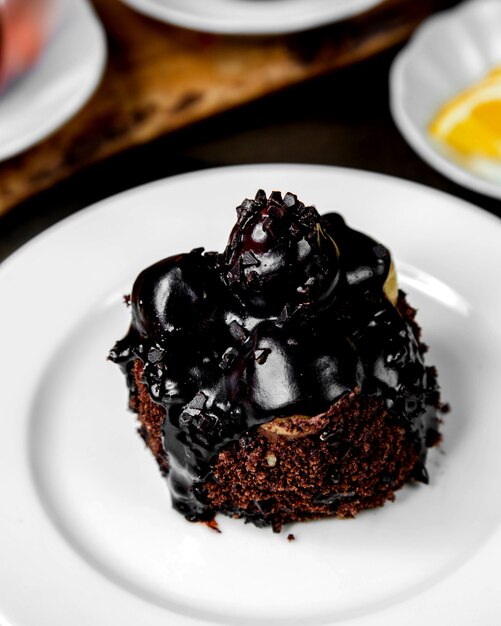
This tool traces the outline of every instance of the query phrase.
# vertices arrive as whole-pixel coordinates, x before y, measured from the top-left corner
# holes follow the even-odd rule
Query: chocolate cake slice
[[[238,219],[223,254],[196,249],[163,260],[142,272],[135,282],[131,297],[132,323],[126,336],[110,351],[110,358],[124,370],[130,394],[130,408],[138,414],[141,434],[169,484],[174,507],[190,521],[212,522],[217,511],[277,530],[287,522],[330,516],[351,517],[363,509],[383,505],[407,480],[428,481],[425,465],[427,448],[439,442],[438,422],[439,394],[435,368],[426,366],[415,313],[398,287],[391,256],[386,246],[349,227],[338,213],[319,215],[315,208],[302,204],[294,194],[273,192],[268,199],[261,189],[253,200],[247,199],[237,209]]]

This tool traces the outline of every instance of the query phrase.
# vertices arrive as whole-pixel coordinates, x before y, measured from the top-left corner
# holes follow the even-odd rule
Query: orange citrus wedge
[[[501,68],[497,68],[482,80],[455,97],[441,108],[429,128],[430,135],[435,139],[444,143],[464,157],[480,157],[497,160],[501,160]]]

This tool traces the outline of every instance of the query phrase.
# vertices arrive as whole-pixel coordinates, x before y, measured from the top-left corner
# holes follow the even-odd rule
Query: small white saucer
[[[10,158],[37,143],[62,125],[78,111],[91,96],[100,80],[106,59],[106,46],[104,32],[87,0],[66,0],[66,7],[59,26],[37,64],[26,74],[9,87],[0,97],[0,161]]]
[[[483,77],[494,67],[501,64],[501,3],[497,0],[469,0],[458,7],[432,17],[422,24],[407,46],[397,56],[390,72],[390,105],[394,120],[403,136],[420,157],[441,173],[459,184],[489,196],[501,199],[501,184],[486,179],[462,167],[460,163],[452,160],[435,145],[428,135],[427,127],[438,110],[446,101]]]

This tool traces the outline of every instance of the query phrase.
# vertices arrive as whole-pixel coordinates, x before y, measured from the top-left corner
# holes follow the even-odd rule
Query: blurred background
[[[417,28],[436,14],[461,4],[454,0],[360,0],[304,3],[300,0],[219,0],[213,4],[170,0],[9,0],[1,5],[0,130],[0,261],[53,223],[101,199],[143,183],[189,171],[230,164],[280,162],[319,163],[363,169],[401,177],[452,193],[501,217],[500,200],[462,186],[438,172],[417,155],[398,131],[390,109],[389,75],[393,63]]]

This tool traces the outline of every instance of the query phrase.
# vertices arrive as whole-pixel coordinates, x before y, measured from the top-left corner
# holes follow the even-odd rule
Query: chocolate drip
[[[327,410],[333,403],[354,390],[364,395],[382,397],[397,421],[413,433],[419,458],[413,474],[417,480],[427,481],[425,466],[426,450],[437,429],[435,377],[429,377],[415,333],[383,292],[390,268],[391,256],[386,248],[367,236],[348,227],[340,215],[333,213],[320,216],[313,207],[306,207],[292,194],[272,193],[268,200],[261,190],[254,200],[245,200],[237,210],[238,218],[224,254],[205,253],[200,249],[170,257],[143,271],[135,282],[131,297],[132,321],[129,333],[110,351],[110,357],[125,371],[132,395],[135,391],[131,371],[135,358],[143,361],[143,379],[153,400],[166,409],[166,417],[163,428],[164,446],[169,460],[169,480],[175,508],[191,520],[208,520],[214,515],[205,502],[203,483],[210,476],[213,459],[226,444],[242,437],[247,432],[278,417],[294,415],[314,416]],[[334,480],[331,500],[346,496],[337,494]]]

